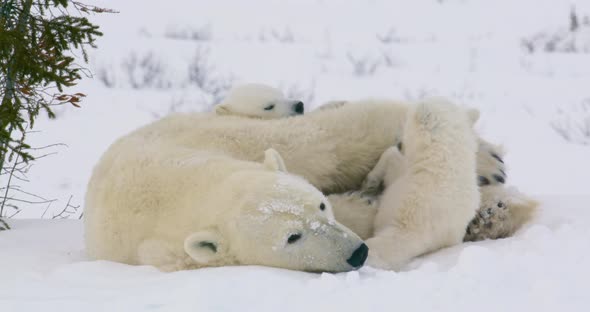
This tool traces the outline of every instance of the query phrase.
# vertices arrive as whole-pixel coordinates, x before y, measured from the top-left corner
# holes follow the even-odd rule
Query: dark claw
[[[489,179],[483,176],[479,176],[478,179],[478,185],[481,186],[489,185],[490,183]]]
[[[496,181],[502,184],[506,183],[505,182],[505,178],[502,176],[495,174],[493,176]]]
[[[504,170],[500,169],[499,170],[502,175],[502,176],[507,177],[507,176]]]
[[[403,147],[402,141],[401,143],[400,141],[397,145],[398,150],[401,152]]]
[[[502,163],[504,163],[504,162],[500,156],[494,153],[491,153],[491,156],[497,160]]]

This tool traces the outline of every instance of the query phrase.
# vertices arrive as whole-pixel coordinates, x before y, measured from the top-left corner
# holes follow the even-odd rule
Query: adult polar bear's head
[[[302,178],[287,173],[280,155],[273,148],[265,152],[264,170],[246,170],[235,174],[228,178],[225,185],[232,188],[232,193],[225,198],[223,204],[237,205],[236,213],[230,218],[223,217],[221,222],[207,230],[193,233],[186,238],[184,244],[185,251],[197,262],[204,265],[227,265],[227,259],[232,259],[232,263],[244,265],[261,265],[313,272],[337,272],[348,271],[361,267],[365,262],[369,249],[358,236],[346,227],[335,221],[331,206],[326,197],[318,190]]]
[[[235,115],[260,118],[265,119],[272,119],[304,114],[304,104],[300,101],[287,99],[280,90],[274,88],[266,85],[258,84],[245,84],[233,88],[222,102],[215,107],[215,112],[220,115]]]

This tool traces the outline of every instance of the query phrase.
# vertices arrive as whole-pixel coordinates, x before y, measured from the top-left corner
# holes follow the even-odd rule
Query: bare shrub
[[[168,28],[165,32],[164,37],[171,39],[178,40],[206,41],[212,40],[212,29],[211,25],[207,24],[200,26],[196,27],[192,26],[188,26],[183,28]]]
[[[7,222],[6,222],[0,218],[0,231],[7,230],[11,229]]]
[[[562,110],[558,111],[558,117],[551,122],[550,125],[559,135],[567,141],[572,143],[584,145],[590,145],[590,98],[584,100],[580,105],[576,106],[571,110],[567,111]]]
[[[404,41],[401,37],[402,36],[399,36],[394,28],[390,28],[390,29],[383,33],[377,33],[376,36],[379,41],[384,44],[400,43]]]
[[[202,47],[198,47],[191,61],[188,66],[188,80],[189,84],[197,87],[202,91],[210,96],[210,104],[215,104],[221,101],[223,97],[228,92],[232,85],[234,78],[230,75],[221,75],[217,73],[209,58],[209,50]]]
[[[278,30],[274,29],[271,32],[272,37],[278,42],[283,43],[291,43],[295,42],[295,37],[291,29],[290,28],[286,28],[282,30]]]
[[[411,101],[415,101],[423,99],[427,97],[440,95],[438,91],[434,89],[430,88],[426,86],[421,86],[415,89],[405,88],[403,91],[403,96],[404,100]]]
[[[153,52],[149,52],[143,56],[139,56],[135,53],[131,53],[122,63],[122,67],[127,77],[127,80],[130,86],[134,89],[154,88],[161,89],[167,89],[171,87],[172,83],[165,77],[166,71],[162,62],[155,57]]]
[[[280,29],[263,30],[260,31],[258,37],[259,41],[264,42],[271,42],[288,43],[292,43],[296,42],[294,32],[288,27],[284,28],[279,30]]]
[[[148,111],[154,119],[159,119],[165,116],[175,113],[181,112],[186,110],[187,102],[182,98],[172,98],[169,105],[165,108],[167,109],[163,111],[148,110]]]
[[[281,85],[280,88],[284,94],[287,98],[299,100],[303,102],[306,106],[312,104],[315,98],[315,83],[313,80],[307,88],[302,86],[298,84],[285,85]]]
[[[389,68],[398,67],[400,64],[399,60],[394,57],[392,52],[388,49],[385,48],[381,50],[381,54],[383,62],[384,65]]]
[[[0,189],[0,218],[11,218],[17,215],[22,211],[23,207],[50,205],[58,200],[55,199],[49,199],[37,194],[32,193],[26,190],[25,186],[30,180],[28,176],[29,171],[33,165],[33,162],[28,161],[16,152],[11,152],[5,160],[4,167],[0,169],[0,178],[6,182]],[[51,145],[33,148],[31,147],[27,148],[29,153],[37,160],[56,154],[55,149],[57,147],[66,146],[63,144],[53,144]],[[25,138],[30,134],[35,133],[25,129],[21,136],[20,134],[21,139],[20,143],[24,142]],[[21,148],[25,148],[21,144]]]
[[[116,84],[115,74],[113,68],[109,66],[108,68],[105,66],[99,66],[97,70],[96,71],[95,75],[100,82],[102,82],[103,85],[108,88],[114,88]]]
[[[355,76],[373,76],[382,63],[382,58],[378,57],[366,56],[368,55],[362,56],[356,56],[349,52],[347,56],[349,63],[352,67],[352,71]]]
[[[114,88],[124,86],[129,86],[134,89],[160,89],[167,90],[172,88],[177,89],[196,88],[201,92],[204,97],[204,101],[209,104],[214,104],[220,101],[230,88],[234,80],[233,76],[229,74],[219,74],[212,64],[209,51],[206,47],[199,45],[196,50],[192,58],[184,64],[186,76],[182,75],[178,77],[174,77],[170,75],[170,67],[152,52],[140,54],[134,52],[130,54],[124,59],[120,68],[114,68],[105,66],[101,66],[97,69],[96,74],[97,78],[108,88]]]
[[[572,9],[569,16],[569,26],[554,31],[540,32],[529,37],[521,39],[521,44],[524,50],[529,53],[543,52],[550,53],[590,53],[590,18],[585,15],[581,22],[576,10]]]
[[[72,204],[72,200],[73,196],[70,196],[66,204],[58,213],[53,215],[50,219],[69,219],[76,216],[77,215],[79,211],[80,205],[76,205]],[[83,217],[83,212],[80,212],[80,213],[77,218],[80,219]],[[44,217],[46,213],[50,206],[50,204],[46,209],[42,216],[43,217]]]

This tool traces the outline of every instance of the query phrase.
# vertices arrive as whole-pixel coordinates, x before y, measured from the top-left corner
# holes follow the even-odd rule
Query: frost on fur
[[[90,258],[140,265],[153,265],[164,271],[172,271],[224,265],[259,265],[315,272],[341,272],[356,269],[363,265],[366,258],[353,257],[359,249],[363,251],[366,247],[360,238],[351,231],[335,221],[327,198],[316,188],[302,178],[288,173],[284,161],[279,153],[271,148],[265,150],[262,162],[244,161],[209,152],[192,152],[190,162],[181,161],[187,149],[173,145],[169,154],[163,151],[171,146],[163,142],[155,143],[140,130],[130,134],[111,146],[97,166],[89,184],[87,195],[85,225],[86,250]],[[155,122],[148,131],[163,131],[162,122]],[[224,121],[223,118],[211,118],[212,121]]]

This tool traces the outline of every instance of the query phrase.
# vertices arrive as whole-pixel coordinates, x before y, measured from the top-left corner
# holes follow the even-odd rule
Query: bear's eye
[[[326,206],[325,205],[324,203],[321,203],[319,207],[320,210],[323,211],[324,211]]]
[[[302,236],[301,234],[297,233],[298,234],[293,234],[288,237],[287,242],[288,244],[292,244],[298,241]]]
[[[274,109],[275,105],[273,104],[271,104],[267,106],[263,109],[268,111]]]

